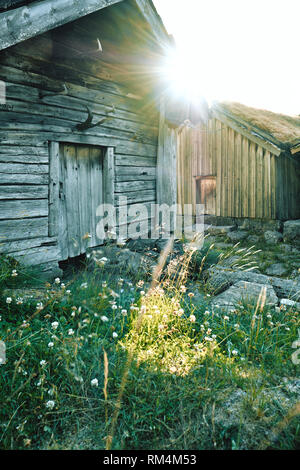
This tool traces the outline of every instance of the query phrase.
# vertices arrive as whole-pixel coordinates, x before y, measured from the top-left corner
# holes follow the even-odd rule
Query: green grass
[[[0,297],[0,337],[7,347],[7,363],[0,367],[1,380],[0,445],[2,449],[105,449],[251,449],[266,448],[295,449],[299,444],[299,412],[293,411],[297,401],[297,393],[285,385],[294,383],[300,368],[291,362],[292,344],[298,337],[299,319],[296,311],[269,309],[254,305],[242,305],[228,314],[211,310],[208,303],[194,304],[193,297],[183,286],[191,279],[189,269],[200,271],[218,259],[219,254],[205,248],[200,261],[188,252],[180,258],[170,277],[166,276],[151,291],[148,284],[140,280],[137,272],[133,280],[126,274],[106,270],[105,266],[82,270],[67,281],[47,286],[47,294],[42,305],[29,301],[8,303],[5,295]],[[14,262],[3,258],[1,262],[0,289],[20,286],[21,273],[26,284],[29,274]],[[11,276],[14,268],[19,276]]]

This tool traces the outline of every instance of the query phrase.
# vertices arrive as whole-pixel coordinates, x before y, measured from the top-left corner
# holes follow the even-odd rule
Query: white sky
[[[219,100],[237,101],[250,106],[268,109],[275,112],[296,115],[300,114],[300,0],[154,0],[153,1],[169,33],[173,35],[176,41],[180,58],[176,74],[174,66],[170,74],[179,81],[190,80],[186,77],[193,75],[204,96],[210,101]]]

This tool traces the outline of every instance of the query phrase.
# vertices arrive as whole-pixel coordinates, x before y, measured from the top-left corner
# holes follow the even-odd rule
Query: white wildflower
[[[56,320],[55,322],[53,322],[51,323],[52,329],[56,330],[58,328],[59,324]]]
[[[94,387],[98,387],[98,380],[99,379],[95,378],[91,380],[91,386]]]
[[[55,405],[55,401],[51,400],[50,400],[46,402],[46,408],[50,409],[51,410],[53,409]]]
[[[6,303],[9,304],[12,302],[12,298],[11,297],[7,297],[6,299]]]

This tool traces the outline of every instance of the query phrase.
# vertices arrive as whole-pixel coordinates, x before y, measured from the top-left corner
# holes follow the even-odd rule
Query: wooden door
[[[101,241],[96,238],[96,209],[99,204],[103,203],[103,148],[73,144],[60,144],[60,151],[59,203],[59,214],[60,218],[59,229],[59,240],[62,260],[77,256],[86,252],[86,249],[100,245]]]
[[[201,204],[204,205],[204,214],[215,215],[216,213],[216,177],[210,176],[208,177],[200,177],[196,179],[197,185],[197,204]]]

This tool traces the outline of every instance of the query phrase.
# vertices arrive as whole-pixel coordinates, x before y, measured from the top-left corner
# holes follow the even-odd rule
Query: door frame
[[[49,142],[49,190],[48,203],[49,207],[48,220],[48,233],[49,237],[59,237],[59,179],[60,167],[59,154],[60,144],[64,143],[69,144],[81,144],[77,141],[72,143],[68,138],[67,141],[63,140],[61,142],[55,141]],[[115,151],[113,147],[104,146],[100,144],[95,144],[83,143],[83,145],[88,145],[94,147],[100,147],[104,148],[103,165],[103,204],[110,204],[114,205],[115,189],[115,172],[114,155]]]
[[[196,205],[198,203],[197,198],[198,189],[197,188],[199,180],[201,183],[201,180],[214,179],[216,182],[216,191],[217,189],[217,176],[214,174],[211,175],[195,176],[194,175],[194,179],[195,203]],[[202,197],[201,190],[200,188],[200,204],[204,204],[202,201]],[[217,215],[215,214],[214,214],[212,215]],[[216,213],[216,208],[215,211]],[[216,195],[215,196],[216,198]]]

